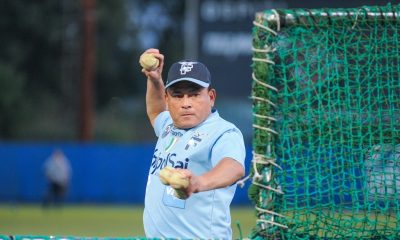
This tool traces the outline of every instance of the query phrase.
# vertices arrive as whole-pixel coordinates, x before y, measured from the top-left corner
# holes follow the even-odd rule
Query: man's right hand
[[[154,49],[152,48],[147,50],[142,54],[146,53],[150,53],[151,54],[159,60],[159,64],[158,67],[153,70],[150,70],[150,71],[143,68],[142,71],[146,76],[149,79],[153,81],[158,81],[162,79],[162,73],[164,62],[164,55],[160,53],[158,49]]]
[[[162,112],[166,110],[165,96],[165,92],[164,85],[162,78],[162,74],[164,63],[164,55],[160,53],[158,49],[148,49],[143,53],[150,53],[160,61],[158,67],[152,70],[147,70],[143,68],[142,71],[147,78],[146,102],[146,112],[153,127],[154,123],[156,117]]]

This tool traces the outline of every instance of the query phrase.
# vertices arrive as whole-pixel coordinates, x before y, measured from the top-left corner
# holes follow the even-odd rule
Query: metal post
[[[94,58],[95,51],[94,42],[95,20],[94,12],[95,0],[82,0],[83,12],[83,53],[82,68],[81,91],[81,97],[80,104],[81,108],[80,115],[80,129],[79,136],[80,140],[85,141],[91,140],[92,136],[93,95],[93,86],[94,64],[95,59]]]
[[[186,0],[185,5],[185,10],[184,33],[184,57],[187,59],[197,59],[198,57],[198,31],[199,5],[199,1],[197,0]]]

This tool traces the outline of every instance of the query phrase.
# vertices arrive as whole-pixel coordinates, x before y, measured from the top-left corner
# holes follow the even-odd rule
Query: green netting
[[[253,87],[252,92],[254,120],[253,155],[252,184],[249,189],[249,196],[256,206],[257,223],[250,237],[255,239],[272,237],[276,239],[361,238],[380,238],[391,239],[400,238],[400,37],[400,6],[389,5],[380,7],[364,7],[352,9],[310,9],[268,10],[256,15],[253,31]]]

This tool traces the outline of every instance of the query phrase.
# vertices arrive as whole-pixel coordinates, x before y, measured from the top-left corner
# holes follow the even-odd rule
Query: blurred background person
[[[62,151],[59,149],[55,149],[49,158],[45,161],[44,166],[44,170],[46,178],[48,181],[48,189],[46,194],[44,198],[43,205],[45,207],[51,206],[53,204],[56,206],[61,206],[62,202],[63,202],[68,190],[69,185],[71,176],[71,169],[69,161]]]

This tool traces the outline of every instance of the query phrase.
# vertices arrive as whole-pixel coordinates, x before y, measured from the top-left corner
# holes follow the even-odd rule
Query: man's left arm
[[[188,194],[205,191],[221,188],[227,187],[233,184],[243,177],[245,173],[244,168],[239,162],[234,159],[226,157],[222,159],[214,168],[204,174],[199,176],[189,173],[190,184],[188,188]]]
[[[180,170],[189,178],[190,182],[189,186],[186,190],[188,196],[193,193],[228,187],[242,178],[245,173],[244,163],[245,157],[245,148],[242,133],[237,129],[232,129],[224,133],[213,146],[211,152],[211,164],[215,165],[210,171],[198,176],[188,170],[184,169]]]

